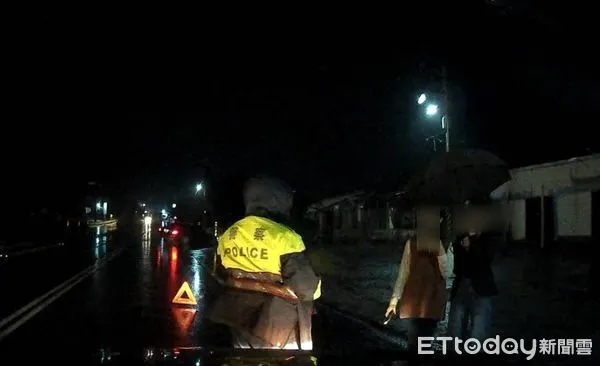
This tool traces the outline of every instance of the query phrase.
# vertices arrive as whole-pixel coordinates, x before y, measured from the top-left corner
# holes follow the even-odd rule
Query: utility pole
[[[445,149],[447,153],[450,152],[450,131],[451,123],[449,115],[450,115],[451,107],[448,88],[447,68],[443,65],[441,69],[443,102],[444,104],[441,122],[445,135]],[[453,220],[453,207],[447,207],[445,211],[445,233],[446,235],[445,246],[448,250],[454,235]]]
[[[438,110],[438,106],[436,102],[426,104],[425,113],[429,116],[437,116],[440,109],[442,115],[441,122],[441,126],[445,136],[445,152],[450,152],[451,143],[450,142],[450,136],[451,122],[450,118],[451,106],[449,94],[447,71],[445,66],[441,66],[441,83],[442,101],[443,105]],[[446,214],[445,227],[446,225],[446,249],[453,236],[452,217],[452,207],[449,207],[445,210]],[[417,103],[420,105],[427,103],[428,98],[426,94],[423,93],[418,96]],[[435,136],[427,138],[426,141],[433,140],[434,151],[437,149]]]
[[[449,118],[450,110],[450,103],[448,90],[447,75],[447,71],[445,66],[443,66],[441,71],[442,75],[442,92],[444,100],[443,112],[441,124],[445,132],[445,136],[446,152],[450,152],[450,116]]]
[[[441,66],[441,84],[442,104],[440,109],[437,103],[433,102],[428,102],[428,97],[424,92],[418,97],[417,102],[420,106],[426,103],[425,108],[426,106],[425,112],[428,117],[437,116],[440,110],[442,115],[441,120],[441,126],[444,134],[445,146],[445,151],[449,153],[451,144],[451,139],[450,135],[451,123],[450,117],[451,107],[448,84],[447,71],[445,66]],[[434,144],[434,152],[436,149],[436,140],[433,140]],[[434,138],[433,136],[425,140],[428,141]],[[442,142],[442,138],[440,138],[440,142]]]

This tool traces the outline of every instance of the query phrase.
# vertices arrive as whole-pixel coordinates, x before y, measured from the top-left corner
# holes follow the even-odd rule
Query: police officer
[[[246,216],[227,229],[220,238],[215,255],[215,273],[224,280],[225,288],[207,313],[210,320],[228,326],[232,331],[234,348],[251,348],[312,349],[311,322],[313,303],[320,295],[321,281],[314,271],[305,253],[305,247],[301,237],[284,223],[288,221],[293,203],[293,191],[283,182],[274,178],[260,176],[249,180],[244,187],[244,199]]]

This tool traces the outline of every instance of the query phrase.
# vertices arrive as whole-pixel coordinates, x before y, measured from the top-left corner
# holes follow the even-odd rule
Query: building
[[[107,196],[106,198],[105,190],[101,184],[92,181],[87,183],[87,188],[86,188],[83,211],[85,214],[85,219],[88,221],[92,221],[105,220],[109,218]]]
[[[403,240],[409,233],[412,227],[412,218],[408,209],[404,208],[399,198],[403,192],[378,193],[374,192],[357,191],[350,193],[325,199],[309,206],[306,212],[307,218],[316,221],[318,225],[317,241],[323,243],[368,241],[376,241]]]
[[[600,194],[600,153],[587,156],[519,168],[511,170],[512,181],[508,184],[506,197],[509,201],[509,205],[511,213],[510,228],[510,234],[513,240],[525,240],[530,242],[539,243],[541,247],[553,241],[571,240],[584,241],[597,240],[600,235]]]
[[[493,194],[508,203],[509,215],[508,233],[512,240],[533,242],[542,246],[555,241],[591,241],[600,239],[600,153],[587,156],[512,169],[511,172],[512,180]],[[402,192],[380,193],[358,191],[323,200],[308,206],[307,217],[318,222],[318,241],[326,243],[362,240],[403,240],[413,228],[413,220],[412,211],[401,200]]]

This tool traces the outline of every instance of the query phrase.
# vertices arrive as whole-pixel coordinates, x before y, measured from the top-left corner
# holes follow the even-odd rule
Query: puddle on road
[[[162,238],[158,237],[151,238],[149,234],[142,237],[142,246],[143,260],[140,269],[141,273],[142,287],[149,291],[142,291],[143,304],[156,309],[161,316],[160,320],[166,333],[164,339],[176,347],[189,347],[198,346],[198,334],[202,332],[205,324],[204,313],[206,308],[207,274],[201,264],[207,261],[211,254],[210,252],[201,250],[189,251],[169,243]],[[189,285],[197,305],[185,305],[173,304],[173,299],[185,282]],[[155,316],[154,320],[158,320]]]

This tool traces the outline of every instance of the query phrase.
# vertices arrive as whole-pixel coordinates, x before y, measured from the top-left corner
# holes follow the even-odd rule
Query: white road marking
[[[0,342],[25,323],[79,283],[96,272],[110,261],[119,255],[124,249],[118,249],[108,257],[91,265],[57,286],[32,301],[1,321],[0,322]],[[11,323],[15,318],[20,318],[5,329],[3,329],[6,325]]]

